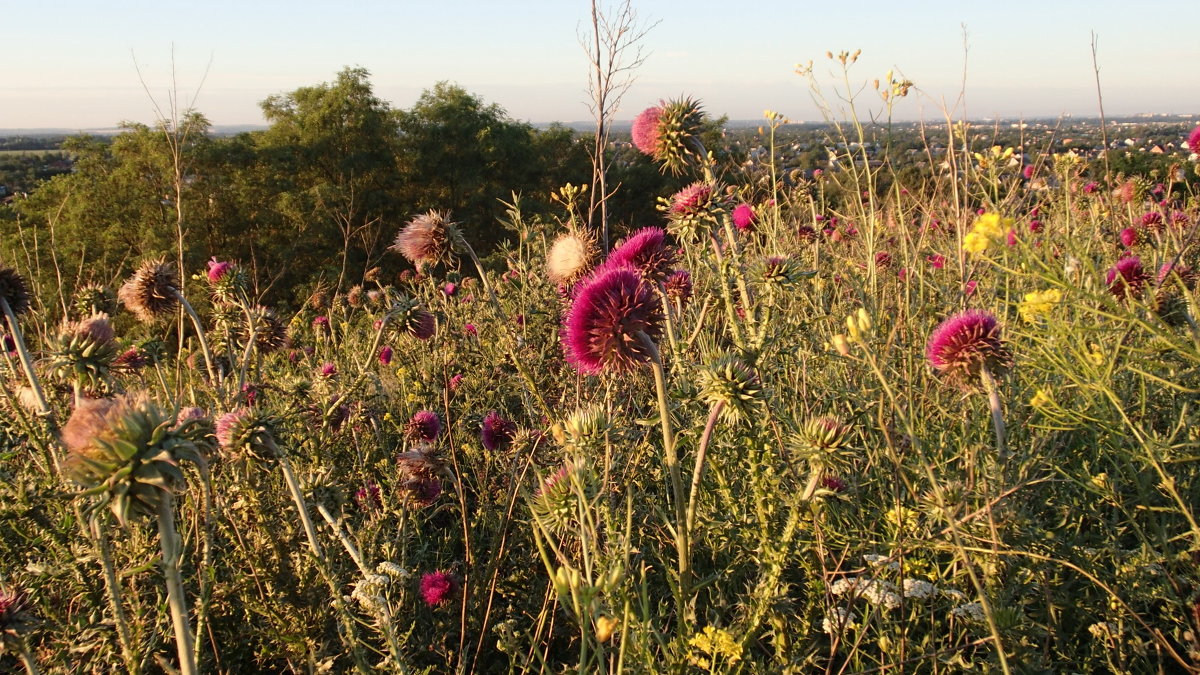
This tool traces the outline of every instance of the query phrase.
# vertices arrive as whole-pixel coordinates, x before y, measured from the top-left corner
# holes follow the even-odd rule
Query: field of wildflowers
[[[1194,672],[1200,669],[1200,433],[1200,341],[1195,290],[1199,204],[1194,156],[1154,184],[1119,175],[1071,154],[1043,155],[990,145],[967,124],[949,124],[944,169],[906,185],[843,142],[836,169],[784,181],[770,161],[757,173],[723,165],[698,141],[705,115],[698,101],[680,98],[646,109],[633,124],[633,144],[664,170],[695,181],[660,201],[661,225],[634,231],[606,252],[582,217],[589,188],[567,184],[553,195],[554,218],[527,218],[515,200],[506,217],[519,236],[500,271],[486,269],[451,212],[418,213],[397,234],[392,248],[413,270],[332,295],[319,293],[290,317],[258,303],[248,291],[244,266],[216,257],[202,270],[181,270],[163,259],[142,261],[119,289],[85,285],[70,298],[37,297],[16,257],[0,263],[0,308],[5,316],[0,431],[0,665],[33,673],[139,672],[470,673],[583,672]],[[116,335],[117,314],[151,326],[177,325],[180,343]],[[863,140],[864,128],[853,119],[830,125],[833,140]],[[887,76],[881,91],[886,110],[913,85]],[[768,112],[763,134],[772,139],[784,117]]]

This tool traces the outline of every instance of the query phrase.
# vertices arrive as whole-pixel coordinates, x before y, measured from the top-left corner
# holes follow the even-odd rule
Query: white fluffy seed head
[[[581,277],[590,267],[594,249],[592,242],[587,237],[572,233],[566,233],[556,239],[547,253],[546,266],[547,274],[551,282],[558,284],[569,284]]]

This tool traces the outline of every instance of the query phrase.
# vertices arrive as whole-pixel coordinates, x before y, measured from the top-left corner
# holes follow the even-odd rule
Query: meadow
[[[707,120],[701,103],[681,97],[648,108],[635,119],[632,140],[643,161],[685,181],[678,193],[627,195],[659,209],[658,221],[605,245],[594,224],[594,185],[563,184],[535,215],[507,195],[503,221],[514,240],[482,260],[468,226],[437,207],[411,215],[383,244],[400,274],[352,270],[361,283],[317,290],[289,312],[262,305],[250,263],[212,251],[208,264],[180,270],[172,247],[70,286],[48,269],[30,269],[33,231],[0,258],[0,308],[5,315],[0,401],[0,664],[17,672],[586,673],[1200,672],[1200,499],[1198,411],[1200,340],[1195,289],[1200,202],[1195,157],[1181,152],[1170,170],[1151,177],[1114,174],[1103,160],[989,144],[987,131],[948,118],[936,132],[949,148],[917,180],[867,156],[867,135],[886,143],[886,117],[913,85],[889,76],[865,94],[883,114],[869,126],[852,114],[828,125],[830,161],[815,171],[784,175],[771,154],[753,170],[729,164],[701,141]],[[767,111],[761,131],[770,149],[784,116]],[[849,70],[855,55],[830,56]]]

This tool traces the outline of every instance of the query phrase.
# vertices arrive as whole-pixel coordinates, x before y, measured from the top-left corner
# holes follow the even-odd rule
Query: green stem
[[[134,648],[135,644],[130,635],[128,620],[124,612],[120,589],[112,560],[111,550],[107,537],[99,522],[91,520],[90,533],[97,545],[99,556],[101,562],[107,598],[112,612],[123,659],[125,663],[126,671],[135,675],[140,672],[140,657]],[[82,515],[76,510],[76,515],[82,523]]]
[[[25,374],[35,395],[40,414],[47,419],[51,419],[53,414],[42,389],[33,367],[33,363],[22,335],[17,319],[6,298],[0,295],[0,309],[7,320],[9,329]]]
[[[200,318],[193,308],[180,291],[176,289],[172,289],[174,295],[191,319],[195,329],[205,362],[210,381],[215,385],[219,383],[216,371],[214,367],[212,357],[206,337],[206,333]]]
[[[29,648],[23,636],[16,637],[19,655],[28,675],[41,675],[41,672],[35,660],[30,652]]]
[[[675,541],[677,550],[680,591],[679,596],[679,626],[682,635],[687,629],[686,608],[689,600],[691,579],[690,550],[687,515],[683,487],[666,390],[665,375],[660,352],[648,335],[639,331],[638,336],[644,346],[650,351],[660,415],[665,458],[672,490],[675,515]]]
[[[193,648],[193,637],[189,622],[187,605],[179,565],[181,553],[180,539],[176,531],[174,520],[173,496],[169,493],[163,493],[159,499],[157,513],[163,571],[167,588],[169,607],[178,650],[180,675],[196,675],[197,670]]]
[[[701,483],[706,460],[707,450],[717,421],[726,404],[725,401],[718,401],[712,405],[706,425],[700,440],[696,456],[696,461],[689,493],[686,521],[689,534],[693,531],[697,497]]]
[[[1005,428],[1002,405],[999,395],[997,384],[993,376],[985,365],[981,365],[980,372],[981,381],[988,396],[989,406],[991,413],[996,446],[1000,458],[1008,457]]]

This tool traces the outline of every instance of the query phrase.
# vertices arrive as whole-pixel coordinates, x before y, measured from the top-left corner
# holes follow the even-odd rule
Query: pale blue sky
[[[108,128],[123,119],[151,122],[155,114],[134,68],[135,56],[151,92],[163,103],[170,88],[172,43],[179,90],[189,101],[209,68],[195,105],[216,124],[261,124],[258,102],[266,96],[329,80],[346,64],[370,69],[376,94],[402,108],[435,82],[448,79],[503,107],[515,118],[537,122],[589,120],[586,98],[587,63],[578,39],[590,12],[587,0],[460,0],[456,2],[358,0],[354,2],[179,0],[82,2],[1,0],[3,76],[0,80],[0,128]],[[794,74],[794,65],[812,60],[823,83],[835,83],[825,50],[864,50],[851,79],[863,84],[894,67],[920,89],[897,107],[898,118],[941,118],[940,101],[957,99],[963,72],[963,23],[968,34],[966,102],[969,117],[1090,115],[1097,109],[1089,43],[1090,30],[1097,31],[1106,111],[1112,114],[1147,112],[1200,113],[1200,44],[1195,0],[1144,2],[1093,0],[910,2],[807,0],[745,2],[635,0],[633,6],[644,23],[659,22],[644,39],[647,57],[618,117],[629,118],[658,99],[687,94],[701,98],[709,112],[757,120],[768,107],[799,121],[821,119],[805,79]],[[878,107],[872,91],[860,99]]]

